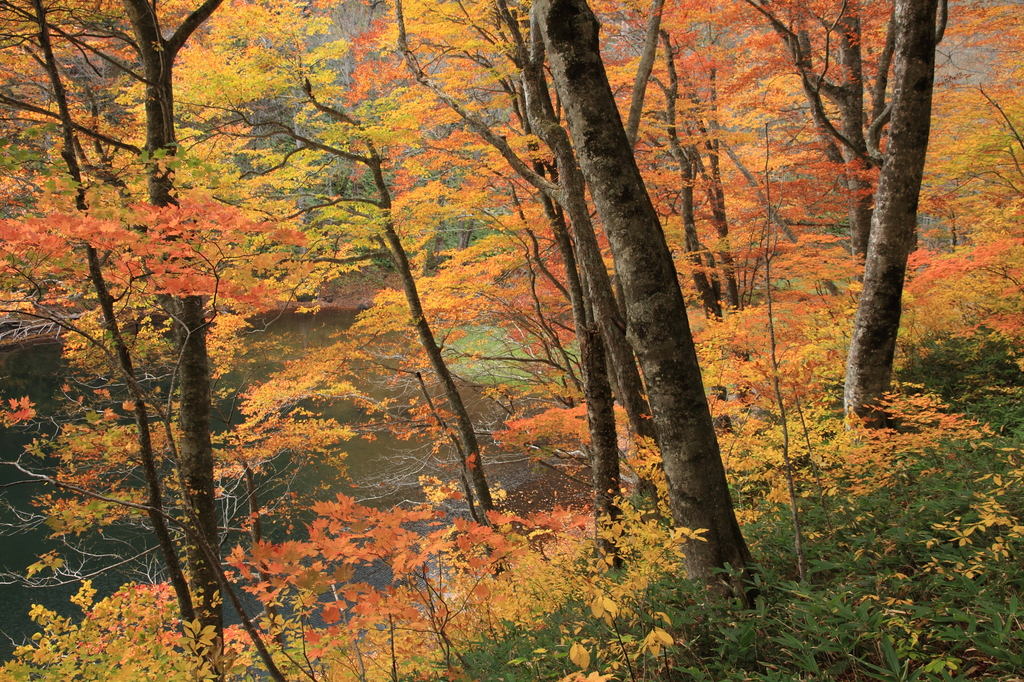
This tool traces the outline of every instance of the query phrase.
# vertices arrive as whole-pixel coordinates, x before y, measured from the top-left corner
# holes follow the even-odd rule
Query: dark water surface
[[[343,478],[329,465],[312,462],[296,472],[287,460],[276,464],[291,488],[304,493],[319,489],[319,497],[331,497],[338,492],[348,493],[378,507],[390,507],[418,496],[418,487],[394,484],[394,471],[422,459],[428,444],[421,441],[403,441],[382,433],[373,440],[355,438],[341,445],[348,477]],[[0,398],[30,396],[40,417],[30,431],[20,428],[0,429],[0,461],[15,461],[33,438],[52,438],[58,427],[46,418],[58,410],[57,398],[67,375],[59,344],[45,344],[0,354]],[[0,499],[5,503],[0,512],[0,532],[0,571],[22,574],[43,552],[61,549],[60,542],[49,538],[46,526],[16,533],[12,527],[18,522],[17,510],[33,511],[30,499],[44,490],[40,484],[31,483],[0,488]],[[77,582],[63,586],[31,589],[20,584],[0,584],[0,662],[9,659],[14,647],[36,631],[28,616],[32,604],[40,604],[63,615],[75,615],[76,608],[68,600],[81,586]],[[355,313],[322,313],[317,316],[286,314],[269,326],[267,334],[285,342],[285,353],[294,357],[308,348],[328,344],[331,334],[350,325]],[[119,536],[115,533],[110,542],[96,542],[97,551],[109,554],[107,566],[116,563],[118,555],[127,555],[153,544],[144,534]],[[362,410],[348,402],[339,401],[321,413],[344,424],[360,424],[368,420]],[[114,570],[93,578],[101,599],[128,579],[138,576]],[[25,478],[10,466],[0,466],[0,487]],[[270,482],[263,495],[281,494],[283,484]],[[384,397],[390,389],[377,388],[378,397]],[[227,381],[241,382],[241,377],[227,377]]]

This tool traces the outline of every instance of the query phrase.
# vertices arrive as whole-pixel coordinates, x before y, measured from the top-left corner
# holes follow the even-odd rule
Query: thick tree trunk
[[[586,184],[568,134],[556,118],[543,68],[544,57],[542,37],[534,35],[529,54],[521,55],[527,114],[532,127],[553,151],[557,160],[562,207],[569,216],[574,237],[575,258],[579,265],[585,296],[591,310],[585,327],[576,326],[580,344],[596,345],[603,340],[596,351],[601,353],[634,436],[642,440],[656,440],[650,409],[633,351],[625,336],[625,328],[594,228],[586,198]],[[595,515],[615,519],[620,511],[614,504],[614,496],[621,494],[618,449],[617,442],[605,447],[614,447],[614,456],[593,464]],[[613,400],[609,393],[607,409],[595,405],[594,418],[611,419],[610,426],[597,424],[591,427],[592,442],[601,434],[602,441],[615,436]],[[657,487],[650,478],[640,477],[637,490],[644,496],[657,500]],[[603,385],[588,388],[588,412],[591,400],[606,400]],[[610,544],[599,539],[599,545],[606,553],[612,551]]]
[[[887,421],[879,402],[890,385],[892,365],[901,315],[901,301],[908,256],[915,240],[917,209],[929,135],[935,59],[937,0],[897,0],[895,11],[896,34],[892,110],[888,145],[877,191],[864,275],[864,286],[859,303],[849,352],[844,397],[846,411],[865,419],[869,426],[882,427]]]
[[[626,303],[627,335],[639,359],[645,378],[668,481],[673,519],[678,526],[706,529],[704,542],[691,542],[687,547],[685,566],[691,578],[714,582],[716,570],[728,564],[743,570],[751,559],[736,521],[675,268],[656,214],[633,157],[599,53],[598,22],[584,0],[537,0],[531,8],[542,32],[550,60],[555,86],[561,97],[581,168],[610,241]]]
[[[220,547],[215,489],[213,449],[211,439],[211,394],[210,365],[207,349],[207,326],[204,297],[190,296],[171,300],[168,305],[174,317],[174,332],[179,359],[178,368],[179,398],[178,424],[180,433],[178,449],[178,470],[187,504],[191,509],[193,530],[202,536],[207,546],[215,550]],[[187,546],[194,592],[198,593],[198,615],[204,625],[212,624],[220,631],[223,625],[217,566],[210,565],[207,555],[197,543],[190,541]]]

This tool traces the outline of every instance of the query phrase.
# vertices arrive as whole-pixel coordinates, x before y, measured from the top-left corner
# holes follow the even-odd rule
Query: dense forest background
[[[0,680],[799,680],[1017,680],[1024,670],[1020,560],[1024,549],[1024,102],[1024,13],[1018,0],[593,0],[319,1],[0,0],[0,339],[62,339],[61,386],[45,408],[4,384],[3,427],[32,441],[2,455],[9,538],[44,528],[53,548],[3,581],[39,587],[75,585],[71,611],[33,606],[34,632],[0,669]],[[418,444],[375,472],[399,497],[359,489],[345,473],[345,452],[374,439]],[[271,330],[296,316],[317,323],[321,337],[307,344]],[[94,579],[115,569],[126,584],[97,590]],[[359,419],[338,421],[338,405],[356,409]]]

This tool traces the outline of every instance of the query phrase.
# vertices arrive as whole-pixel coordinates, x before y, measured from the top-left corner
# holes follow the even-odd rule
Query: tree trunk
[[[675,268],[662,229],[632,154],[600,56],[597,21],[584,0],[536,0],[531,9],[544,37],[556,89],[560,94],[581,167],[610,241],[626,303],[627,335],[639,359],[644,374],[667,477],[674,523],[682,527],[706,529],[705,541],[688,543],[685,566],[690,577],[712,583],[716,581],[715,570],[729,565],[742,571],[751,559],[736,521]],[[743,596],[746,586],[733,585],[734,591]]]
[[[569,217],[575,241],[576,258],[585,283],[584,290],[594,308],[594,316],[603,336],[612,378],[633,433],[644,438],[656,438],[650,418],[650,408],[644,396],[644,390],[632,349],[625,337],[625,329],[597,239],[586,198],[586,185],[568,134],[556,119],[543,72],[543,53],[522,56],[522,65],[529,120],[533,129],[555,154],[559,171],[559,184],[562,189],[561,205]]]
[[[705,314],[709,318],[721,319],[723,315],[720,301],[704,269],[701,254],[703,250],[700,245],[694,215],[693,185],[694,181],[692,162],[684,155],[680,155],[678,160],[681,178],[680,195],[680,211],[682,215],[686,250],[693,267],[692,279],[700,297]],[[735,283],[735,277],[730,281]]]
[[[599,551],[614,563],[618,563],[618,553],[613,540],[602,537],[602,530],[621,515],[615,499],[621,495],[619,455],[612,394],[605,345],[595,316],[596,306],[587,304],[585,292],[590,289],[587,274],[578,267],[577,256],[562,213],[558,212],[549,198],[542,195],[545,212],[549,217],[565,270],[575,329],[580,351],[584,396],[587,411],[594,508],[596,543]]]
[[[729,226],[726,209],[725,196],[720,173],[717,142],[709,137],[705,146],[708,156],[708,164],[703,173],[706,183],[706,195],[712,212],[712,223],[719,237],[719,248],[718,252],[726,285],[726,302],[730,310],[738,311],[742,308],[734,261],[729,241]]]
[[[848,359],[844,396],[845,410],[862,418],[872,427],[884,427],[888,419],[879,403],[890,385],[892,365],[901,315],[901,301],[908,256],[915,240],[917,210],[929,135],[934,72],[938,0],[897,0],[895,10],[896,39],[894,61],[892,110],[888,145],[879,181],[865,266],[864,285],[857,311]]]
[[[480,523],[489,524],[486,512],[493,511],[493,502],[485,476],[478,442],[471,419],[423,311],[417,288],[405,250],[389,216],[385,218],[385,237],[391,253],[391,259],[401,279],[410,315],[417,332],[420,343],[427,355],[432,368],[443,388],[448,405],[454,416],[458,435],[459,464],[463,475],[469,482],[480,510],[479,514],[475,509],[473,499],[468,500],[471,516]],[[391,211],[389,206],[383,210]]]
[[[199,295],[166,299],[165,307],[172,318],[178,356],[179,411],[178,470],[186,503],[195,521],[193,530],[201,535],[206,545],[215,550],[220,547],[214,478],[214,461],[210,430],[211,373],[207,347],[207,326],[204,298]],[[172,70],[176,54],[191,34],[219,5],[222,0],[208,0],[186,18],[169,39],[164,39],[154,5],[144,0],[123,0],[134,34],[146,81],[146,148],[150,163],[148,180],[149,202],[156,206],[176,205],[172,170],[164,160],[174,156],[177,148],[175,126]],[[198,598],[197,616],[204,626],[213,625],[222,640],[223,621],[218,578],[219,566],[211,566],[199,542],[188,541],[187,548],[193,591]]]
[[[178,449],[178,470],[187,504],[193,513],[190,523],[211,549],[215,550],[220,547],[215,489],[214,460],[211,438],[211,394],[210,365],[207,350],[207,326],[204,296],[188,296],[169,300],[167,305],[174,317],[174,334],[179,357],[178,368],[179,398],[178,423],[180,434]],[[213,624],[220,633],[223,626],[221,602],[219,594],[218,566],[212,566],[202,548],[190,540],[187,546],[194,591],[198,598],[197,613],[204,626]]]
[[[858,258],[865,256],[870,232],[872,183],[861,176],[875,162],[868,153],[869,149],[864,129],[864,89],[860,5],[856,0],[844,5],[844,12],[829,31],[837,30],[839,34],[837,60],[842,68],[842,79],[838,82],[829,81],[824,74],[828,69],[815,65],[809,35],[803,29],[788,26],[773,12],[769,2],[745,1],[767,19],[786,45],[794,65],[800,73],[803,88],[826,158],[833,163],[844,166],[850,226],[850,247],[853,257]],[[876,90],[875,96],[884,99],[885,73],[888,68],[888,47],[878,61],[880,93]],[[840,121],[838,130],[826,110],[822,96],[828,99],[837,109]],[[826,66],[834,56],[827,51],[820,59]],[[877,120],[882,110],[876,109],[872,112]]]
[[[833,101],[839,106],[842,134],[853,146],[842,145],[841,150],[846,166],[846,183],[848,194],[848,212],[850,223],[851,252],[855,258],[865,257],[870,231],[872,207],[873,184],[862,176],[871,166],[864,160],[867,152],[864,130],[864,99],[863,64],[861,55],[862,35],[858,6],[854,3],[848,14],[837,23],[840,34],[839,47],[840,62],[845,71],[845,80],[834,89]]]
[[[150,423],[145,395],[138,383],[129,348],[123,338],[114,308],[115,301],[110,292],[103,274],[100,256],[92,245],[85,246],[90,278],[101,310],[104,328],[112,343],[118,371],[122,374],[132,399],[138,446],[146,483],[148,515],[171,583],[176,595],[180,617],[187,621],[195,618],[192,600],[164,514],[162,481],[158,471],[151,436]],[[84,213],[88,211],[85,187],[77,154],[72,119],[64,85],[59,72],[51,41],[46,11],[41,0],[34,0],[34,8],[39,29],[39,40],[44,66],[52,86],[61,121],[63,147],[61,155],[65,161],[69,175],[76,185],[76,209]]]
[[[481,523],[488,524],[487,512],[493,511],[493,502],[486,479],[479,446],[471,419],[423,310],[416,281],[403,245],[392,218],[392,197],[390,187],[384,173],[384,160],[358,120],[342,109],[320,102],[314,93],[308,79],[303,86],[307,97],[312,105],[338,123],[352,131],[366,148],[366,155],[336,150],[332,152],[342,158],[361,164],[367,168],[372,176],[377,199],[371,201],[382,213],[384,238],[393,264],[400,276],[409,312],[420,342],[443,389],[450,411],[455,415],[457,436],[454,442],[464,483],[471,517]],[[479,504],[481,513],[477,513],[474,504]],[[400,2],[396,8],[400,12]]]
[[[678,134],[676,101],[678,97],[678,79],[671,42],[667,32],[662,32],[661,36],[665,51],[665,62],[668,75],[668,84],[663,86],[666,99],[665,107],[665,122],[670,152],[679,167],[681,176],[680,199],[680,211],[684,227],[685,245],[689,260],[693,266],[692,278],[701,300],[706,317],[721,319],[723,315],[720,299],[705,271],[701,253],[702,251],[696,226],[694,211],[694,164],[691,154],[700,154],[695,149],[690,153],[682,147]]]

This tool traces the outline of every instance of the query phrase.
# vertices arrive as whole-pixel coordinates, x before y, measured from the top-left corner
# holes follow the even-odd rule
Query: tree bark
[[[854,3],[849,13],[839,21],[837,27],[840,33],[839,48],[839,57],[846,76],[844,82],[834,88],[833,102],[839,106],[841,118],[841,130],[845,139],[852,143],[853,148],[842,144],[841,150],[846,167],[846,183],[848,194],[848,213],[850,225],[851,252],[854,257],[861,258],[866,254],[872,216],[872,197],[874,188],[871,182],[862,176],[871,166],[865,159],[867,152],[864,130],[864,90],[863,65],[861,53],[862,37],[861,24],[856,3]]]
[[[187,504],[191,509],[198,525],[195,530],[210,548],[220,548],[214,472],[214,459],[211,438],[211,393],[210,364],[207,349],[207,325],[204,297],[188,296],[169,300],[166,304],[174,319],[174,334],[178,356],[178,374],[179,394],[178,423],[180,435],[178,449],[178,470]],[[210,565],[207,555],[191,540],[187,547],[194,592],[198,599],[198,615],[203,625],[214,625],[220,634],[223,627],[222,605],[219,590],[218,567]]]
[[[677,526],[705,529],[704,542],[688,543],[685,566],[690,577],[711,583],[717,581],[715,571],[727,565],[743,571],[751,560],[735,517],[675,268],[659,221],[636,164],[599,53],[598,22],[584,0],[536,0],[531,8],[544,39],[556,88],[560,95],[581,168],[610,241],[626,303],[627,335],[639,359],[644,375],[667,476],[673,519]],[[745,586],[733,585],[734,591],[744,596]]]
[[[644,396],[644,390],[632,349],[625,337],[625,326],[621,317],[594,228],[586,198],[586,183],[568,135],[556,119],[543,72],[543,52],[538,44],[532,55],[524,56],[522,63],[528,116],[534,130],[555,154],[559,170],[560,204],[568,215],[573,232],[576,255],[584,283],[584,290],[594,308],[596,321],[602,333],[608,354],[608,362],[618,394],[634,434],[646,438],[655,438],[650,418],[650,409]]]
[[[615,498],[621,495],[619,454],[614,413],[614,404],[609,376],[605,344],[595,317],[597,306],[587,304],[586,293],[590,288],[587,274],[578,267],[577,256],[562,213],[557,211],[549,198],[542,195],[543,204],[552,226],[565,269],[575,329],[580,351],[584,395],[590,440],[589,457],[591,468],[597,550],[618,564],[618,554],[614,540],[603,537],[601,531],[621,515]]]
[[[894,25],[897,31],[894,56],[893,95],[888,146],[878,186],[864,273],[864,286],[858,306],[848,359],[844,396],[845,410],[862,418],[871,427],[883,427],[888,420],[879,402],[890,386],[892,365],[901,315],[901,301],[908,256],[915,240],[917,210],[929,135],[935,61],[937,0],[896,0]]]
[[[211,374],[206,338],[205,299],[199,295],[166,299],[165,307],[172,318],[178,355],[179,406],[178,419],[180,434],[177,463],[186,503],[200,524],[195,530],[210,548],[220,547],[214,478],[214,461],[210,430]],[[177,148],[174,114],[173,65],[177,53],[191,34],[219,5],[222,0],[207,0],[184,20],[169,39],[164,39],[154,4],[144,0],[123,0],[136,40],[136,45],[146,81],[146,151],[149,156],[148,190],[150,204],[163,207],[175,204],[172,167],[164,160],[174,156]],[[204,626],[213,625],[222,639],[223,619],[219,588],[218,567],[212,566],[198,544],[190,541],[187,548],[193,591],[198,598],[197,615]]]

